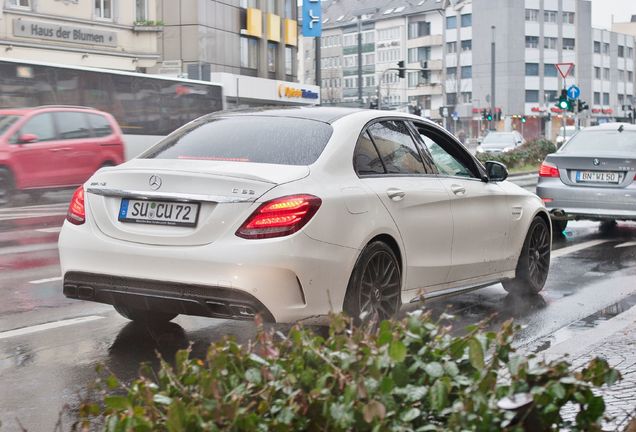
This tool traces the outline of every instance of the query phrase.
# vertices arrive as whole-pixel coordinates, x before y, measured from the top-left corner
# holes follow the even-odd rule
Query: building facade
[[[91,0],[87,1],[71,0],[0,0],[0,56],[5,58],[40,61],[69,65],[95,67],[129,71],[144,71],[155,66],[159,58],[159,52],[157,42],[163,28],[156,15],[157,0]]]

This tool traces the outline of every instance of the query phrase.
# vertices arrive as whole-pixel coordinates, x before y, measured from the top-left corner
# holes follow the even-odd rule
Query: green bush
[[[343,316],[333,316],[328,336],[322,337],[300,326],[293,327],[287,335],[259,329],[255,342],[243,347],[231,339],[210,345],[205,359],[190,358],[188,350],[177,352],[174,367],[163,361],[157,374],[147,365],[142,366],[139,378],[126,385],[113,376],[100,380],[100,404],[83,404],[77,427],[87,429],[95,424],[108,431],[303,431],[465,431],[562,430],[597,431],[605,409],[603,398],[593,392],[594,388],[620,380],[620,374],[601,359],[596,359],[579,372],[571,372],[571,365],[564,361],[546,363],[536,358],[517,354],[512,347],[513,325],[507,321],[498,333],[484,331],[478,326],[470,326],[462,336],[452,336],[442,322],[433,322],[428,314],[415,312],[400,322],[383,321],[376,333],[352,328]],[[517,412],[503,410],[497,405],[501,399],[522,393],[530,402],[527,408]],[[578,405],[578,414],[572,422],[562,419],[560,410],[567,403]]]
[[[482,162],[490,160],[500,162],[504,164],[510,169],[527,165],[539,165],[545,159],[546,155],[556,151],[556,147],[551,141],[545,140],[536,140],[527,142],[511,151],[506,153],[478,153],[477,158]]]

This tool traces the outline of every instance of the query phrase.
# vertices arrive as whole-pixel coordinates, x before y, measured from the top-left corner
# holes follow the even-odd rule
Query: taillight
[[[71,223],[77,225],[82,225],[85,221],[84,189],[81,185],[74,193],[68,210],[66,219]]]
[[[539,176],[542,177],[559,177],[559,171],[556,165],[544,161],[541,165],[539,171]]]
[[[319,208],[321,204],[321,199],[315,196],[303,194],[282,197],[264,203],[258,207],[236,232],[237,236],[248,239],[258,239],[278,237],[289,235],[298,231],[310,220]]]

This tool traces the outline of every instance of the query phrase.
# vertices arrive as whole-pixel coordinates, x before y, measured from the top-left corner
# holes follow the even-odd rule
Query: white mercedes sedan
[[[450,134],[433,123],[411,115],[393,112],[334,108],[290,108],[206,115],[184,126],[135,159],[118,166],[101,169],[75,192],[59,240],[64,295],[71,298],[110,304],[124,317],[141,322],[169,321],[179,314],[251,320],[257,314],[272,322],[292,322],[343,310],[357,321],[393,317],[403,304],[434,296],[448,295],[501,282],[507,291],[524,295],[542,290],[549,271],[551,244],[551,220],[540,198],[506,181],[506,167],[493,161],[483,166]]]

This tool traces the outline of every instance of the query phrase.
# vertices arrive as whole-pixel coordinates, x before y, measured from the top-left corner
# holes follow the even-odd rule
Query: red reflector
[[[556,165],[544,161],[541,165],[539,171],[539,176],[542,177],[559,177],[559,171]]]
[[[84,195],[84,191],[83,186],[80,186],[74,193],[68,210],[66,219],[71,223],[77,225],[82,225],[85,221],[85,214]]]
[[[298,231],[311,219],[321,205],[320,198],[310,195],[294,195],[275,199],[267,202],[258,207],[236,232],[237,236],[248,239],[259,239],[286,236]]]
[[[543,202],[547,204],[548,203],[553,202],[553,199],[549,198],[542,198]]]

